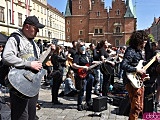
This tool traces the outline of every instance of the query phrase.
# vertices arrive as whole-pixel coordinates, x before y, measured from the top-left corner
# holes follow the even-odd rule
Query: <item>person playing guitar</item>
[[[115,64],[114,62],[107,59],[108,58],[110,58],[110,54],[109,56],[110,51],[109,47],[110,43],[109,44],[107,40],[103,40],[101,41],[100,42],[100,47],[101,45],[100,54],[100,59],[103,61],[105,61],[104,68],[108,68],[106,69],[101,69],[101,71],[103,74],[103,78],[102,89],[101,91],[103,96],[107,96],[107,95],[111,81],[112,76],[114,75],[114,71],[113,68]],[[106,72],[109,71],[111,72]],[[105,65],[106,64],[108,65]]]
[[[23,24],[23,28],[22,29],[18,29],[15,33],[16,33],[20,40],[19,49],[19,53],[17,47],[17,43],[14,37],[10,37],[7,42],[4,50],[3,55],[4,60],[7,65],[13,66],[13,69],[11,69],[9,73],[10,75],[11,70],[17,70],[12,78],[15,80],[12,80],[18,83],[16,84],[12,84],[10,88],[10,92],[11,112],[11,120],[35,120],[36,114],[36,106],[38,98],[38,96],[40,85],[41,78],[37,78],[35,82],[31,82],[34,81],[32,77],[30,77],[32,79],[28,79],[24,82],[20,76],[23,76],[28,77],[25,73],[29,73],[29,70],[33,70],[39,72],[37,73],[41,72],[42,68],[42,64],[41,60],[36,60],[41,57],[40,56],[40,50],[36,43],[35,44],[34,39],[39,31],[40,28],[44,28],[45,26],[41,24],[36,16],[28,16],[25,20]],[[24,83],[27,82],[31,84],[36,82],[37,80],[39,85],[38,87],[37,87],[36,92],[34,92],[35,89],[33,91],[33,93],[36,93],[33,96],[31,91],[28,96],[21,91],[26,90],[23,92],[26,92],[30,90],[29,86]],[[27,71],[27,72],[16,75],[15,74],[18,73],[17,71]],[[21,89],[19,89],[23,84],[25,87]],[[8,75],[9,82],[11,83],[11,80]],[[35,88],[36,88],[36,86],[32,86],[31,88]],[[34,59],[30,60],[32,58],[36,58]],[[29,69],[28,71],[25,69]],[[22,84],[19,83],[22,82]]]
[[[82,103],[85,89],[86,87],[86,104],[89,109],[91,106],[91,95],[92,87],[94,79],[93,75],[91,73],[87,73],[87,75],[86,76],[82,78],[79,76],[82,76],[78,74],[78,68],[79,69],[84,69],[84,72],[88,72],[89,66],[86,65],[90,64],[89,65],[93,63],[96,63],[94,62],[90,59],[89,58],[86,53],[86,48],[84,44],[86,44],[82,41],[78,41],[77,46],[77,52],[74,57],[73,60],[73,68],[76,69],[77,69],[77,71],[75,71],[75,81],[76,89],[80,90],[80,92],[78,94],[77,105],[77,109],[78,111],[82,111],[83,110],[83,106]]]
[[[136,68],[137,64],[138,66],[139,61],[144,59],[143,56],[142,52],[144,48],[148,38],[148,34],[145,31],[141,30],[136,30],[138,31],[134,31],[130,37],[129,43],[129,47],[126,50],[121,64],[121,68],[124,70],[123,75],[123,82],[127,91],[128,91],[129,96],[131,105],[131,108],[129,116],[129,120],[137,120],[139,115],[143,110],[143,102],[144,92],[144,88],[143,86],[139,88],[134,88],[131,83],[131,79],[130,81],[128,77],[127,78],[127,73],[131,73],[134,72],[141,75],[146,73],[146,70],[142,68]]]

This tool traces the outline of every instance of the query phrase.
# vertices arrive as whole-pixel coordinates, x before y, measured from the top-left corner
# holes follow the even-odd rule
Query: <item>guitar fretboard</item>
[[[155,56],[150,60],[151,61],[147,63],[143,68],[145,70],[147,70],[150,65],[156,60],[156,56]]]
[[[102,62],[101,60],[100,62],[89,67],[89,69],[91,69],[101,64]]]
[[[51,45],[46,51],[43,55],[42,53],[39,59],[39,60],[42,64],[51,51]]]

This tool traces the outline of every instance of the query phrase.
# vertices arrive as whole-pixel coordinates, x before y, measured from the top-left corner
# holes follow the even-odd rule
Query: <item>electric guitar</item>
[[[46,74],[46,70],[42,69],[39,72],[31,70],[31,69],[12,68],[9,72],[8,77],[8,79],[11,85],[17,90],[24,95],[30,97],[32,97],[38,94],[39,90],[41,86],[41,81],[42,77]],[[49,54],[51,50],[51,47],[49,47],[45,53],[40,56],[39,61],[43,63],[43,62]],[[33,61],[37,59],[35,57],[31,57],[27,60],[29,61]]]
[[[82,68],[78,69],[78,71],[77,71],[80,78],[83,79],[87,76],[89,70],[90,70],[99,65],[103,63],[102,61],[99,61],[99,63],[94,64],[90,66],[88,65],[90,64],[87,64],[85,65],[89,67],[88,70],[86,70]]]
[[[145,73],[141,75],[136,72],[130,73],[127,72],[126,74],[128,79],[130,80],[131,84],[134,88],[139,88],[143,86],[143,82],[149,79],[149,74],[145,74]],[[141,59],[136,67],[137,68],[144,68],[142,69],[147,70],[152,63],[156,60],[156,56],[155,56],[150,60],[152,61],[148,62],[144,67],[143,64],[143,59],[142,61]]]

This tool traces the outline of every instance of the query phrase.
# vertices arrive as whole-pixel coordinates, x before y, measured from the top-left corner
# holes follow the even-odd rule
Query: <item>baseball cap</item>
[[[39,22],[38,18],[35,16],[29,16],[25,19],[24,24],[27,24],[32,25],[38,28],[44,28],[46,26],[40,23]]]

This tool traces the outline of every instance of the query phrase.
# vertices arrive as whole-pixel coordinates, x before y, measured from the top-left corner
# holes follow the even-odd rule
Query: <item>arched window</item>
[[[116,33],[120,33],[120,27],[117,26],[116,29]]]
[[[120,41],[119,40],[115,40],[115,45],[118,46],[120,45]]]
[[[116,15],[120,15],[120,10],[118,9],[116,13]]]

